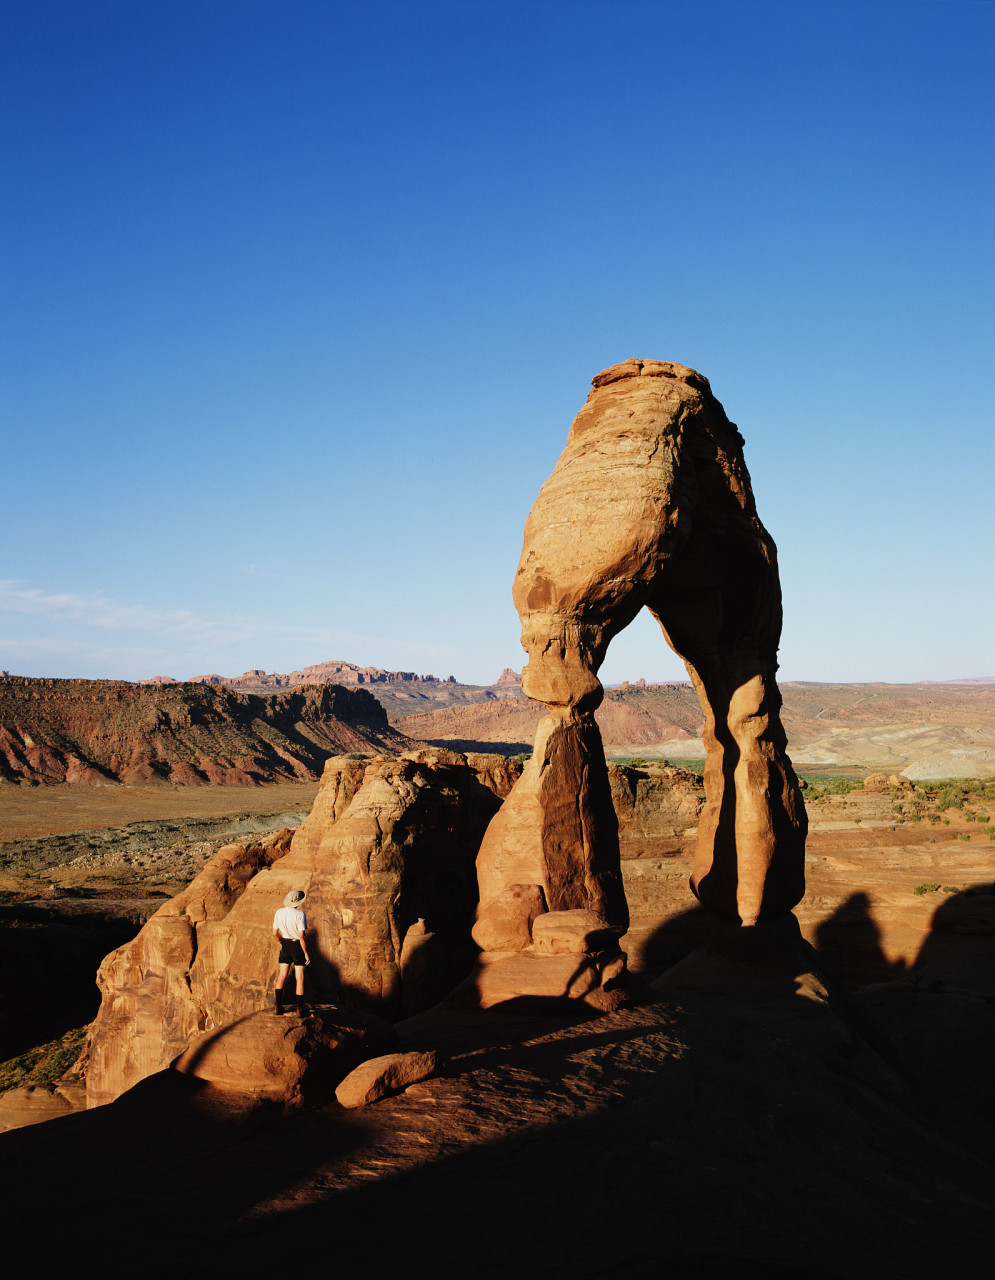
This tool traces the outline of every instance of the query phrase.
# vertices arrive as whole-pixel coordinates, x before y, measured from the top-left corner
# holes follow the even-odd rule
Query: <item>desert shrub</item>
[[[518,752],[513,758],[516,763],[524,765],[530,757],[528,752]]]
[[[989,814],[985,812],[978,811],[975,816],[977,821],[981,823],[987,823],[989,820]]]
[[[926,816],[927,821],[934,824],[939,824],[941,820],[939,813],[929,812]]]
[[[920,897],[928,893],[938,891],[941,887],[939,883],[922,883],[914,888],[913,892]]]
[[[969,832],[959,832],[956,836],[957,839],[962,841],[969,842],[971,837]]]
[[[856,817],[854,820],[854,824],[859,825],[862,821],[861,817]]]
[[[950,894],[959,892],[959,888],[956,886],[942,886],[940,891],[946,894]]]
[[[68,1032],[58,1039],[32,1049],[0,1065],[0,1091],[30,1084],[54,1084],[66,1074],[80,1055],[88,1028],[84,1026]]]
[[[990,825],[985,827],[985,833],[989,840],[995,840],[995,826]]]

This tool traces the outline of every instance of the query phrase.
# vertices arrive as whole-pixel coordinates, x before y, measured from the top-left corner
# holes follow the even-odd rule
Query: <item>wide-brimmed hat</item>
[[[285,896],[283,904],[287,907],[297,907],[305,900],[306,894],[304,890],[298,889],[290,890]]]

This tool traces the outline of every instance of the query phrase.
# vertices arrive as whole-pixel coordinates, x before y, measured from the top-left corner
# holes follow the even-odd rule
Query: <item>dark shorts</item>
[[[298,940],[281,938],[280,943],[279,963],[289,964],[304,967],[305,959],[303,948]]]

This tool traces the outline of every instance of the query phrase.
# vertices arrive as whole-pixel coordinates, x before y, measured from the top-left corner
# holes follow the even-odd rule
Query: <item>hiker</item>
[[[276,911],[273,923],[273,936],[280,943],[279,966],[275,990],[275,1012],[278,1016],[284,1013],[284,987],[292,965],[294,969],[296,980],[296,999],[297,1011],[300,1016],[306,1016],[308,1011],[304,1003],[304,967],[309,964],[306,939],[307,921],[305,913],[301,908],[306,896],[304,890],[296,889],[286,893],[283,907]]]

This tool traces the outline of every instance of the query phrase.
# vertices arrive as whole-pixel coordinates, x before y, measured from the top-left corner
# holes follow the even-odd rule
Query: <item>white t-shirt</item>
[[[305,912],[297,908],[289,907],[282,907],[276,911],[273,923],[273,929],[279,932],[282,938],[300,940],[307,928],[307,922]]]

